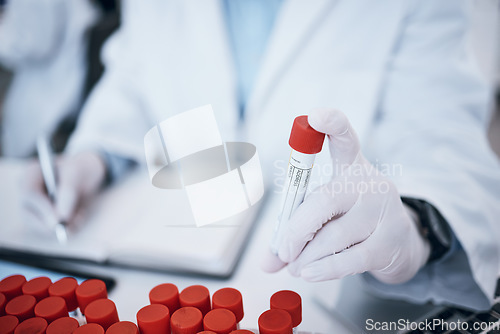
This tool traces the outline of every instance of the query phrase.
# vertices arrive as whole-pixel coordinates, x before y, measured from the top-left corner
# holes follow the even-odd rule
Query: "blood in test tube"
[[[65,300],[68,312],[75,311],[78,307],[78,303],[76,297],[76,288],[78,287],[78,283],[76,279],[72,277],[65,277],[55,282],[49,287],[48,292],[50,296],[56,296],[61,297]]]
[[[236,322],[238,323],[242,320],[244,315],[243,306],[242,296],[240,292],[236,289],[232,288],[222,288],[214,293],[212,297],[212,309],[218,309],[220,308],[230,310],[234,314],[236,318]]]
[[[127,321],[122,321],[116,323],[112,325],[107,329],[106,334],[139,334],[139,331],[137,326],[133,322]]]
[[[203,315],[198,308],[187,306],[189,307],[182,307],[173,313],[171,317],[171,326],[172,334],[195,334],[203,330]]]
[[[170,315],[168,307],[164,305],[160,304],[151,304],[153,305],[148,305],[140,309],[137,313],[137,323],[141,334],[159,334],[170,333]]]
[[[109,299],[99,299],[94,301],[87,305],[85,309],[85,316],[88,323],[96,323],[102,326],[106,330],[113,324],[119,322],[119,319],[115,303]]]
[[[46,330],[46,334],[71,334],[79,327],[79,323],[78,322],[75,318],[69,317],[63,317],[53,321],[51,324],[49,324]]]
[[[82,313],[85,314],[85,308],[92,302],[99,299],[105,299],[108,297],[105,283],[101,280],[95,279],[90,279],[83,282],[76,288],[75,292],[79,307]]]
[[[105,334],[105,331],[101,325],[94,323],[89,323],[77,328],[73,333],[74,334]]]
[[[35,297],[28,295],[21,295],[12,299],[6,304],[5,309],[5,314],[16,316],[20,322],[25,320],[34,316],[34,310],[36,303]]]
[[[214,309],[207,313],[204,318],[203,321],[204,330],[214,331],[218,334],[228,334],[232,331],[237,329],[236,326],[236,318],[233,312],[229,310],[225,309]]]
[[[287,290],[283,290],[277,292],[271,296],[270,303],[270,309],[281,309],[287,311],[290,315],[292,319],[292,326],[294,329],[294,333],[297,331],[296,328],[302,321],[302,310],[301,299],[300,295],[293,291]]]
[[[260,316],[258,320],[259,332],[261,334],[292,334],[292,319],[289,313],[283,310],[277,309],[274,309],[263,312]]]
[[[255,333],[249,330],[243,329],[237,329],[239,330],[235,330],[230,333],[231,334],[255,334]]]
[[[0,334],[13,334],[15,329],[19,323],[19,320],[14,316],[9,315],[5,315],[5,316],[0,317]]]
[[[149,299],[151,304],[161,304],[167,306],[171,314],[180,308],[179,296],[179,292],[177,286],[173,284],[169,283],[164,283],[166,284],[161,284],[155,287],[150,291],[149,295]]]
[[[5,278],[0,281],[0,293],[4,294],[7,300],[9,300],[17,296],[22,295],[22,287],[26,282],[25,276],[21,275],[12,275]]]
[[[14,334],[45,334],[46,332],[47,325],[48,325],[46,320],[42,318],[37,317],[33,317],[22,322],[17,326],[14,332]]]
[[[5,295],[2,293],[0,293],[0,316],[6,315],[5,314],[5,306],[7,302]]]
[[[38,317],[44,318],[49,323],[51,323],[57,319],[68,316],[68,313],[65,300],[61,297],[53,297],[51,296],[44,299],[37,303],[34,309],[34,314]]]
[[[211,308],[210,299],[210,295],[209,291],[206,287],[199,285],[193,285],[188,287],[187,287],[180,293],[179,298],[181,307],[185,307],[189,306],[198,308],[202,313],[204,315],[208,313]]]
[[[22,287],[22,293],[25,295],[30,295],[36,298],[37,302],[49,296],[48,290],[52,283],[51,279],[45,276],[40,276],[42,277],[37,277],[30,280],[25,283]]]

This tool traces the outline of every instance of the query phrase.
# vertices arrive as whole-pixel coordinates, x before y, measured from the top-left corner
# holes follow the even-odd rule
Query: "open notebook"
[[[58,243],[54,231],[26,222],[21,213],[20,183],[25,172],[25,163],[15,160],[0,160],[0,255],[13,252],[34,256],[81,260],[163,270],[199,273],[218,276],[227,276],[232,273],[263,200],[244,212],[222,221],[202,227],[196,227],[186,194],[181,190],[165,190],[154,188],[151,184],[145,171],[138,171],[119,184],[105,191],[90,204],[82,225],[68,232],[68,243],[64,245]]]

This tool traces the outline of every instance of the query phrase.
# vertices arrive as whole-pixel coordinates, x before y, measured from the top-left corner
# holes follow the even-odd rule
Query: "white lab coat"
[[[88,0],[9,0],[4,14],[0,19],[0,62],[15,73],[2,108],[2,152],[5,156],[26,157],[35,152],[35,140],[38,135],[52,132],[64,116],[77,110],[81,104],[81,98],[86,72],[86,31],[98,18],[98,9]]]
[[[429,300],[485,309],[492,299],[499,267],[500,235],[500,164],[488,146],[485,131],[489,119],[490,83],[478,70],[474,54],[465,47],[464,37],[469,29],[469,11],[472,3],[464,1],[402,0],[367,1],[357,0],[290,0],[283,3],[247,108],[244,129],[238,127],[235,72],[221,4],[219,0],[190,0],[125,2],[123,26],[109,42],[105,50],[106,73],[88,102],[69,150],[102,149],[144,161],[143,136],[149,128],[170,115],[209,103],[213,105],[219,126],[226,141],[245,139],[257,146],[265,175],[271,183],[288,157],[287,139],[294,116],[308,113],[313,107],[335,107],[347,114],[360,137],[364,153],[375,163],[401,164],[402,174],[392,176],[402,195],[424,199],[435,205],[449,222],[465,251],[456,251],[452,256],[424,268],[415,279],[403,285],[387,286],[371,281],[371,286],[380,293],[422,302]],[[328,151],[324,149],[319,160],[328,161]]]

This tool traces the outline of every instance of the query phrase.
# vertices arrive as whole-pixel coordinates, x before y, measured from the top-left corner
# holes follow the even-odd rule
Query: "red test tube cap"
[[[5,314],[5,306],[7,302],[5,295],[2,293],[0,293],[0,316],[6,315]]]
[[[196,333],[198,334],[218,334],[216,332],[210,331],[202,331],[200,332]]]
[[[34,317],[29,319],[25,320],[17,326],[14,332],[14,334],[46,334],[47,322],[44,318]]]
[[[85,314],[85,308],[93,301],[100,299],[107,299],[107,292],[105,283],[101,280],[95,279],[90,279],[85,281],[81,285],[77,287],[75,292],[79,307],[81,311]]]
[[[149,299],[151,304],[161,304],[167,306],[171,314],[177,310],[180,306],[179,299],[179,292],[177,286],[173,284],[169,283],[164,283],[166,284],[161,284],[155,287],[150,291],[149,295]]]
[[[181,307],[185,307],[189,306],[198,308],[202,313],[204,315],[208,313],[211,309],[210,300],[210,295],[209,291],[206,287],[199,285],[193,285],[188,287],[187,287],[180,293],[179,298]]]
[[[203,316],[201,312],[198,308],[187,306],[189,307],[182,307],[173,313],[171,317],[171,326],[172,334],[188,334],[197,333],[203,330]]]
[[[15,329],[19,323],[19,321],[15,316],[8,315],[0,317],[0,334],[13,334]]]
[[[317,131],[310,126],[308,122],[308,116],[304,115],[295,118],[292,128],[289,140],[289,145],[295,150],[302,153],[307,154],[315,154],[320,152],[322,148],[325,136],[325,134]]]
[[[25,320],[34,316],[34,309],[36,302],[35,297],[28,295],[21,295],[14,298],[7,303],[5,307],[5,314],[16,316],[20,322]]]
[[[30,295],[36,298],[37,302],[49,296],[48,290],[52,283],[51,279],[45,276],[37,277],[30,280],[25,283],[22,287],[22,293],[25,295]]]
[[[139,331],[137,325],[129,321],[122,321],[116,323],[112,325],[107,329],[106,334],[139,334]]]
[[[170,333],[170,318],[169,309],[165,305],[159,304],[151,304],[153,305],[148,305],[140,309],[137,313],[137,323],[141,334],[149,334],[166,333]]]
[[[37,303],[34,309],[34,314],[38,317],[44,318],[48,323],[52,323],[56,319],[68,316],[68,313],[65,300],[61,297],[52,297],[52,296],[44,299]]]
[[[239,329],[241,330],[235,330],[230,333],[231,334],[255,334],[255,333],[249,330],[243,329]]]
[[[21,275],[12,275],[5,278],[0,281],[0,293],[4,294],[7,300],[11,299],[22,294],[22,287],[26,281],[25,276]]]
[[[243,306],[242,296],[240,292],[236,289],[232,288],[224,288],[217,291],[213,294],[212,301],[212,308],[217,309],[221,308],[230,310],[234,314],[236,318],[236,322],[238,323],[242,320],[244,315]]]
[[[89,323],[91,324],[86,324],[82,326],[77,328],[73,333],[74,334],[105,334],[103,327],[98,324],[94,323]]]
[[[206,314],[203,320],[204,330],[214,331],[219,334],[228,334],[232,331],[236,329],[236,318],[233,312],[229,310],[225,309],[214,309]]]
[[[277,309],[271,309],[261,314],[258,320],[259,332],[261,334],[292,334],[292,321],[291,317],[289,313],[283,310]]]
[[[283,290],[277,292],[271,296],[270,303],[270,309],[280,309],[284,310],[288,312],[292,318],[292,327],[297,327],[301,323],[302,319],[302,312],[301,299],[300,295],[293,291],[287,290]]]
[[[79,323],[78,322],[75,318],[67,317],[63,317],[54,321],[50,324],[48,326],[46,332],[46,334],[71,334],[79,327]]]
[[[119,321],[117,310],[114,302],[108,299],[99,299],[92,302],[86,307],[85,312],[85,317],[88,323],[96,323],[102,326],[106,330],[113,324]]]
[[[68,312],[74,311],[78,306],[78,304],[75,291],[78,286],[78,283],[76,279],[72,277],[65,277],[55,282],[49,287],[48,291],[50,296],[56,296],[61,297],[65,300]]]

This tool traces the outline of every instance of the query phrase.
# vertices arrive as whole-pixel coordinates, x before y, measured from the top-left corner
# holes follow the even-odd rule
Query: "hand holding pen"
[[[61,155],[53,160],[50,146],[45,138],[39,138],[37,145],[39,156],[39,161],[34,161],[29,164],[24,180],[23,195],[23,217],[27,222],[41,226],[45,226],[53,230],[55,235],[60,243],[66,242],[66,228],[74,223],[81,217],[85,203],[98,192],[105,178],[105,166],[98,154],[89,152],[81,153],[71,156]]]

